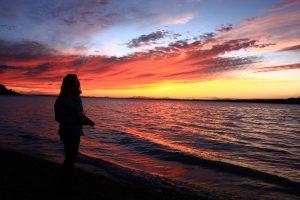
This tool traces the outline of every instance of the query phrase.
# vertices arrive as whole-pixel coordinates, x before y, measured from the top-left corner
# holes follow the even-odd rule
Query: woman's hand
[[[95,123],[89,118],[85,115],[83,115],[83,124],[86,125],[93,127],[95,126]]]

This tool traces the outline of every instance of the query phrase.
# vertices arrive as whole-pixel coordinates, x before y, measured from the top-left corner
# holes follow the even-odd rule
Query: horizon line
[[[300,96],[295,97],[279,98],[216,98],[180,98],[160,97],[147,97],[141,96],[123,97],[119,97],[101,96],[82,96],[80,97],[87,98],[95,98],[118,99],[132,99],[151,100],[172,100],[191,101],[234,101],[239,102],[237,101],[252,102],[250,101],[255,102],[253,101],[260,102],[270,102],[275,101],[273,102],[280,101],[297,101],[297,103],[300,103]],[[27,96],[51,96],[55,97],[60,96],[57,94],[22,94],[20,95]]]

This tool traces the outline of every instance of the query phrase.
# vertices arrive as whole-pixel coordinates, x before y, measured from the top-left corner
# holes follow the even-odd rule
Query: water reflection
[[[83,98],[83,102],[89,116],[95,120],[97,127],[85,129],[86,135],[82,141],[81,152],[92,156],[106,159],[124,166],[160,175],[201,184],[213,173],[197,166],[194,160],[199,158],[208,160],[221,161],[258,170],[285,177],[291,180],[300,181],[299,165],[300,161],[300,126],[298,122],[300,114],[300,107],[295,105],[231,103],[196,102],[186,101],[125,100],[109,99]],[[46,155],[52,158],[62,150],[56,132],[57,126],[53,118],[53,103],[55,98],[47,97],[0,97],[2,114],[0,127],[2,132],[1,139],[6,145],[17,146],[24,149],[41,150]],[[213,182],[218,182],[216,177]]]

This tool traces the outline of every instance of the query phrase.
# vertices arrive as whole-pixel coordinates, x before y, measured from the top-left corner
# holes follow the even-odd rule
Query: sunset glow
[[[58,94],[62,78],[68,73],[77,73],[80,80],[84,96],[135,97],[176,98],[184,99],[203,98],[287,98],[300,96],[300,0],[278,1],[280,0],[254,1],[215,0],[211,1],[202,0],[168,1],[75,1],[54,1],[1,1],[0,14],[0,82],[8,87],[25,94]]]

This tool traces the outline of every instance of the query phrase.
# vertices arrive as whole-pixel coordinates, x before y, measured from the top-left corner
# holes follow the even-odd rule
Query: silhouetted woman
[[[80,96],[81,93],[80,84],[76,74],[69,74],[65,76],[62,84],[60,94],[57,99],[54,106],[55,110],[55,119],[59,124],[59,128],[58,132],[62,141],[64,146],[65,158],[63,163],[63,167],[61,179],[59,187],[59,193],[66,193],[70,192],[71,186],[71,179],[72,173],[78,152],[80,142],[80,138],[83,134],[82,126],[85,125],[94,126],[95,123],[83,114],[83,109],[82,102]]]

